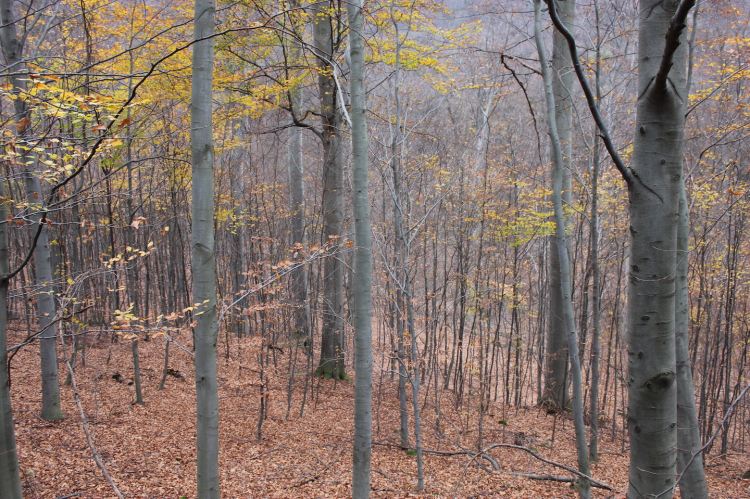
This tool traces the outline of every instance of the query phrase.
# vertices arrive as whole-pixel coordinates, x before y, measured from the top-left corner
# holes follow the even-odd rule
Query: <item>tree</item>
[[[32,209],[32,229],[39,232],[34,249],[34,264],[37,284],[39,288],[37,299],[37,312],[40,332],[39,336],[42,376],[42,418],[48,420],[62,420],[63,415],[60,405],[60,396],[58,374],[57,336],[54,323],[56,308],[53,285],[51,255],[47,223],[42,216],[45,207],[41,205],[44,195],[39,175],[36,171],[36,159],[31,158],[35,166],[26,168],[24,175],[27,199]],[[0,40],[10,74],[10,84],[20,92],[25,93],[27,79],[24,75],[24,65],[22,61],[23,45],[17,35],[12,0],[3,0],[0,4]],[[25,99],[19,98],[13,101],[18,127],[19,142],[30,151],[36,146],[30,139],[30,111]]]
[[[570,403],[569,390],[570,380],[568,376],[569,352],[567,346],[567,333],[564,321],[563,294],[561,279],[560,258],[556,248],[556,236],[551,236],[550,264],[549,315],[547,337],[547,369],[545,380],[544,398],[555,408],[567,408]],[[565,213],[571,204],[571,177],[573,130],[573,100],[571,94],[575,77],[572,67],[571,56],[565,38],[556,30],[553,36],[552,78],[551,82],[554,99],[554,113],[561,154],[562,165],[554,167],[561,169],[562,180],[559,189]],[[558,13],[564,25],[572,30],[574,25],[575,13],[575,0],[555,0],[559,6]],[[569,218],[564,212],[565,230],[569,231]],[[566,251],[570,253],[570,244],[566,237]]]
[[[557,114],[541,29],[541,0],[535,0],[535,36],[543,78],[547,109],[548,125],[554,168],[553,202],[555,222],[555,246],[551,251],[557,253],[559,261],[559,289],[561,300],[561,311],[571,368],[571,383],[573,390],[572,400],[579,472],[590,475],[590,469],[584,424],[581,368],[578,350],[578,339],[575,323],[571,293],[571,268],[569,260],[565,220],[563,210],[563,175],[564,164],[562,142],[558,134],[559,127],[556,122]],[[578,484],[579,495],[583,499],[591,498],[590,483],[587,479],[581,479]],[[551,293],[559,291],[551,289]],[[551,278],[551,283],[556,282]]]
[[[291,227],[290,242],[292,247],[305,252],[306,240],[306,220],[303,175],[304,171],[303,156],[303,127],[292,127],[290,131],[288,150],[287,165],[290,190],[291,212]],[[293,314],[294,318],[293,335],[304,342],[306,346],[310,346],[311,337],[310,322],[310,310],[308,300],[308,274],[306,266],[299,266],[292,272],[291,281],[291,291],[294,304]],[[297,87],[291,91],[290,108],[292,114],[299,117],[302,109],[302,90]],[[302,57],[302,43],[296,39],[291,39],[291,64],[298,64]],[[301,15],[295,10],[299,9],[299,2],[295,0],[291,2],[291,10],[289,14],[295,27],[299,28],[304,26],[299,20]]]
[[[191,122],[192,188],[192,261],[194,316],[195,366],[197,417],[197,478],[199,499],[216,499],[220,498],[218,453],[219,449],[219,412],[216,347],[218,331],[216,304],[216,274],[214,228],[214,157],[212,117],[213,111],[213,76],[215,13],[214,0],[195,0],[194,37],[192,68]]]
[[[638,90],[636,126],[631,167],[625,166],[609,138],[575,53],[575,40],[556,15],[553,2],[549,4],[555,26],[566,36],[572,53],[576,71],[611,157],[628,185],[629,193],[631,251],[628,296],[628,424],[631,446],[628,498],[661,496],[674,490],[677,467],[677,422],[676,304],[683,294],[674,284],[679,273],[677,256],[681,192],[684,188],[682,157],[687,96],[687,75],[686,52],[683,41],[686,17],[696,0],[683,0],[678,4],[665,5],[655,0],[640,0]]]
[[[14,425],[11,402],[7,342],[7,327],[8,323],[7,302],[9,281],[8,276],[10,271],[8,235],[9,223],[4,222],[0,224],[0,499],[22,499],[22,494]],[[6,201],[1,201],[0,206],[0,220],[6,220],[7,214]],[[4,179],[0,184],[0,198],[7,199]]]
[[[347,13],[349,23],[350,65],[352,160],[353,191],[352,198],[354,209],[356,246],[354,284],[355,328],[355,387],[353,469],[352,494],[353,499],[368,499],[370,491],[370,470],[372,439],[372,368],[373,364],[372,341],[372,250],[368,177],[368,147],[364,69],[365,61],[365,51],[363,35],[363,25],[362,0],[348,2]]]
[[[315,53],[318,63],[318,87],[320,103],[321,128],[319,136],[323,146],[323,244],[330,244],[332,249],[339,247],[342,231],[344,212],[344,196],[343,161],[341,147],[341,115],[338,102],[339,90],[335,80],[334,56],[338,44],[334,26],[338,26],[337,7],[330,1],[316,2],[312,7]],[[345,345],[344,338],[343,261],[336,255],[332,254],[324,263],[324,273],[323,277],[324,289],[322,323],[321,355],[316,374],[327,378],[348,380],[345,370],[344,353]]]

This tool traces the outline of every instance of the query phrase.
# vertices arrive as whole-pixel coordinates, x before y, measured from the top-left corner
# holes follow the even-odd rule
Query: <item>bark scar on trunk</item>
[[[648,389],[652,389],[652,385],[655,390],[663,390],[669,387],[674,383],[676,379],[676,374],[672,371],[666,371],[657,374],[649,379],[642,385],[639,388],[647,387]]]

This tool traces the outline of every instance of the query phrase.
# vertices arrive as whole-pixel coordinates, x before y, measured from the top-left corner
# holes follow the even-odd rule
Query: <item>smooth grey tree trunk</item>
[[[0,202],[0,262],[0,499],[22,499],[22,493],[16,444],[10,393],[10,383],[7,366],[7,328],[8,324],[7,307],[7,302],[9,281],[7,276],[10,271],[9,266],[9,240],[8,235],[9,225],[6,220],[8,214],[6,202]],[[0,198],[6,199],[5,179],[0,179]]]
[[[703,463],[703,453],[698,451],[702,445],[699,422],[697,417],[693,379],[689,347],[689,308],[688,285],[689,233],[689,210],[683,177],[680,187],[679,224],[677,230],[677,238],[676,305],[675,332],[677,387],[677,469],[679,480],[680,493],[683,499],[708,499],[708,490]],[[693,25],[689,47],[687,80],[685,93],[688,94],[691,87],[693,56],[700,4],[700,0],[696,4],[693,14]]]
[[[289,144],[288,155],[288,172],[290,188],[291,214],[291,231],[290,242],[292,247],[296,247],[295,251],[301,254],[306,250],[305,204],[304,200],[303,177],[302,132],[301,128],[292,128]],[[303,341],[306,345],[310,345],[310,323],[308,299],[308,279],[306,266],[298,266],[292,272],[291,277],[294,323],[293,334],[295,338]]]
[[[334,48],[332,26],[333,19],[329,12],[334,6],[326,1],[316,3],[313,7],[314,29],[314,43],[319,69],[318,82],[322,128],[320,136],[323,144],[323,203],[324,219],[323,236],[325,244],[331,244],[333,249],[339,248],[343,222],[343,165],[340,152],[341,119],[337,101],[337,90],[333,75],[334,68],[330,65]],[[345,352],[343,310],[343,262],[339,255],[333,253],[324,261],[324,290],[322,320],[321,355],[316,374],[328,379],[349,379],[345,371]]]
[[[708,490],[703,465],[702,452],[698,452],[702,445],[699,423],[697,418],[693,380],[689,350],[689,315],[688,282],[689,232],[689,218],[687,200],[683,180],[680,191],[679,208],[679,220],[677,230],[677,246],[676,289],[675,298],[676,302],[675,333],[677,392],[677,472],[683,474],[679,482],[680,491],[682,499],[708,499]]]
[[[368,499],[370,492],[372,429],[372,255],[369,191],[368,186],[368,142],[366,122],[366,104],[364,70],[365,52],[363,34],[362,0],[352,0],[347,5],[347,13],[349,22],[352,142],[353,162],[352,166],[353,198],[356,248],[354,281],[355,331],[355,384],[353,466],[352,499]]]
[[[217,345],[216,280],[214,228],[214,158],[212,114],[213,65],[214,55],[215,5],[213,0],[195,0],[194,40],[200,40],[193,45],[191,111],[192,197],[192,269],[194,314],[196,324],[194,328],[197,419],[197,486],[199,499],[216,499],[220,498],[219,477],[219,408],[217,378]]]
[[[558,252],[560,265],[560,286],[562,298],[562,308],[571,367],[571,384],[573,391],[572,399],[578,467],[583,474],[590,475],[590,468],[583,415],[582,384],[581,370],[578,352],[578,341],[572,303],[570,266],[566,241],[566,229],[563,209],[562,190],[564,165],[561,145],[556,124],[556,117],[553,111],[555,104],[541,29],[541,0],[535,0],[535,36],[544,83],[547,109],[549,134],[554,166],[553,200],[555,219],[556,245],[552,252]],[[578,483],[579,496],[583,499],[589,499],[591,495],[589,480],[581,479]]]
[[[638,92],[636,126],[631,167],[625,166],[609,136],[574,50],[574,40],[551,9],[551,14],[558,30],[565,32],[574,57],[576,72],[609,153],[629,187],[631,249],[628,297],[628,425],[631,448],[628,499],[669,496],[674,490],[677,465],[677,407],[676,318],[677,232],[680,216],[680,193],[683,188],[682,156],[687,95],[687,72],[684,30],[687,16],[696,0],[667,3],[656,0],[640,0]]]
[[[545,379],[545,399],[555,407],[561,408],[570,406],[569,388],[570,380],[568,375],[569,357],[566,328],[564,317],[560,263],[560,258],[556,249],[556,236],[551,236],[550,266],[549,313],[547,336],[547,375]],[[573,101],[570,92],[575,81],[575,74],[572,68],[571,56],[565,38],[556,30],[553,36],[552,79],[551,83],[555,102],[554,112],[562,157],[562,179],[560,193],[564,209],[571,204],[571,166],[573,129],[572,122]],[[559,17],[572,33],[574,25],[575,0],[561,0],[557,2]],[[569,221],[567,216],[563,213],[566,229],[568,230]],[[566,242],[567,252],[570,245]]]
[[[39,337],[41,361],[42,393],[42,410],[41,417],[46,420],[62,420],[63,415],[60,405],[60,395],[58,375],[58,362],[56,332],[53,322],[57,311],[54,296],[51,256],[47,226],[41,215],[44,199],[40,180],[35,171],[36,165],[25,170],[25,184],[27,199],[31,207],[31,230],[35,232],[41,223],[41,232],[34,250],[34,261],[37,289],[37,310],[40,333]],[[21,92],[26,90],[27,79],[20,74],[25,71],[22,65],[23,46],[16,33],[15,21],[12,0],[0,0],[0,38],[8,67],[10,84]],[[19,142],[27,142],[27,136],[30,131],[28,123],[30,111],[25,100],[17,99],[13,101],[17,123],[27,123],[19,128]],[[35,144],[28,144],[32,150]]]
[[[628,308],[628,423],[631,446],[628,499],[633,499],[662,493],[675,484],[677,448],[677,400],[675,342],[675,278],[680,189],[682,181],[682,157],[686,100],[686,53],[684,43],[674,51],[674,64],[664,60],[666,35],[677,5],[655,0],[640,0],[638,95],[636,125],[631,168],[637,180],[630,185],[631,248]],[[659,67],[667,63],[666,71]]]

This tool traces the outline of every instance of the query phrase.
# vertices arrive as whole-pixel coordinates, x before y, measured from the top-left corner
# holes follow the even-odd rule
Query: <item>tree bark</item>
[[[290,189],[291,213],[291,247],[298,247],[293,251],[302,253],[306,250],[306,220],[303,175],[304,171],[302,138],[302,127],[290,128],[287,163]],[[304,342],[306,347],[310,345],[311,334],[310,327],[310,312],[308,298],[308,278],[306,266],[299,266],[292,271],[291,280],[294,322],[293,333],[294,337]],[[302,93],[300,88],[295,88],[292,92],[292,113],[298,117],[302,107]],[[302,47],[296,39],[291,42],[291,56],[294,64],[301,60],[302,54]],[[292,7],[297,6],[298,2],[293,2]]]
[[[219,410],[217,376],[217,347],[216,278],[214,228],[214,160],[212,112],[213,64],[214,55],[215,9],[214,0],[195,0],[194,40],[199,40],[193,45],[191,111],[192,197],[192,268],[194,315],[196,324],[194,328],[197,420],[197,486],[199,499],[216,499],[220,498],[219,477]]]
[[[332,4],[326,1],[317,3],[313,6],[314,30],[314,44],[319,67],[318,82],[322,128],[320,136],[323,144],[323,209],[324,213],[323,242],[331,245],[331,253],[324,263],[324,286],[322,334],[321,341],[321,358],[315,373],[325,378],[348,380],[345,370],[344,353],[343,288],[343,263],[337,252],[340,242],[343,218],[343,166],[340,150],[341,121],[337,101],[337,89],[333,75],[334,69],[331,64],[334,48],[332,27],[333,17],[330,11],[336,7]]]
[[[677,445],[677,400],[675,342],[675,277],[680,188],[682,181],[682,155],[685,119],[686,87],[686,54],[683,43],[671,52],[665,42],[677,5],[653,0],[640,0],[638,95],[635,136],[631,169],[637,180],[630,185],[631,249],[628,308],[628,423],[631,446],[628,498],[633,499],[662,493],[675,484]]]
[[[563,318],[564,314],[560,270],[560,258],[556,249],[556,236],[551,236],[550,266],[549,315],[547,337],[547,375],[545,379],[545,399],[555,407],[564,408],[570,405],[569,391],[568,362],[569,355],[566,328]],[[562,178],[560,193],[564,209],[571,204],[571,192],[572,116],[573,103],[570,91],[575,81],[575,75],[572,69],[571,55],[565,38],[556,30],[553,36],[553,53],[552,64],[553,72],[551,84],[555,102],[554,109],[557,132],[559,138],[562,158]],[[558,2],[558,13],[564,25],[572,31],[574,22],[575,0],[562,0]],[[569,224],[568,217],[563,214],[566,231]],[[566,241],[566,251],[570,252],[569,243]]]
[[[362,0],[353,0],[346,5],[349,23],[351,100],[353,201],[355,222],[355,239],[357,250],[355,257],[354,290],[355,296],[355,385],[353,467],[352,498],[369,499],[372,437],[372,366],[373,362],[372,343],[372,252],[369,191],[368,186],[368,142],[366,122],[366,103],[364,73],[364,53]]]
[[[560,140],[557,132],[556,117],[553,111],[555,105],[541,29],[541,0],[535,0],[535,35],[541,69],[544,81],[548,120],[548,126],[554,166],[553,200],[555,219],[556,247],[560,264],[560,287],[562,299],[562,309],[571,367],[571,383],[573,390],[572,400],[578,464],[579,472],[590,476],[590,469],[583,416],[582,383],[580,362],[578,352],[578,342],[571,293],[571,276],[566,239],[566,230],[563,209],[562,190],[564,165]],[[590,481],[584,478],[578,482],[579,496],[583,499],[591,498]]]
[[[684,180],[680,184],[679,203],[679,217],[677,231],[676,293],[675,328],[677,402],[677,473],[684,473],[679,483],[681,498],[686,499],[708,499],[708,491],[702,457],[703,453],[699,451],[702,445],[699,424],[696,411],[693,379],[689,351],[689,310],[688,287],[689,227],[689,216]],[[698,453],[693,457],[694,452]]]
[[[43,202],[44,198],[40,180],[35,171],[36,160],[34,166],[25,169],[24,174],[27,198],[31,208],[31,230],[35,231],[41,223],[41,232],[34,250],[34,262],[37,288],[37,310],[40,333],[39,337],[41,360],[42,382],[42,418],[46,420],[62,420],[63,415],[60,405],[57,346],[55,328],[53,324],[56,312],[54,295],[50,246],[46,221],[42,220]],[[27,78],[21,75],[25,71],[21,64],[23,47],[16,32],[12,0],[0,0],[0,38],[8,67],[10,84],[18,91],[25,92],[27,85]],[[14,109],[19,126],[18,134],[20,143],[28,141],[30,112],[25,100],[14,99]],[[33,151],[35,144],[27,143],[28,147]]]
[[[3,221],[0,225],[0,499],[22,499],[22,491],[20,477],[10,393],[10,383],[8,366],[7,343],[7,328],[8,324],[7,303],[9,281],[6,277],[10,270],[9,265],[8,223]],[[3,200],[0,204],[0,220],[5,221],[7,216],[7,203]],[[0,179],[0,198],[6,199],[5,179]]]

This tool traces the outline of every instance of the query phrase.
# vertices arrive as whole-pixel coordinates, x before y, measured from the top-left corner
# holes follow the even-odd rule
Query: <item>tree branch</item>
[[[655,78],[654,82],[656,90],[662,90],[666,88],[666,83],[669,72],[673,64],[673,56],[680,44],[679,38],[686,27],[686,19],[689,12],[695,4],[695,0],[682,0],[670,22],[666,37],[666,42],[659,69]]]
[[[599,111],[595,98],[587,81],[580,63],[576,45],[575,39],[568,29],[562,23],[555,9],[554,1],[545,0],[549,8],[550,16],[555,27],[567,40],[573,66],[593,117],[600,131],[600,134],[606,148],[616,167],[629,187],[638,180],[630,168],[625,165],[615,147],[612,141],[607,128]]]

